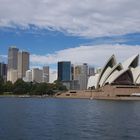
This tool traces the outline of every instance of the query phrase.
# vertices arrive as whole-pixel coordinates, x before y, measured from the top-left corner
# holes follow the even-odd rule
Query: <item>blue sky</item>
[[[72,35],[64,32],[58,31],[53,31],[46,29],[39,29],[35,30],[32,26],[28,29],[21,29],[18,27],[11,28],[3,27],[0,28],[0,39],[1,37],[0,46],[0,55],[7,55],[8,49],[11,46],[17,46],[19,49],[24,50],[30,52],[31,55],[47,56],[48,54],[53,55],[56,51],[56,53],[60,51],[65,50],[72,48],[76,48],[82,46],[92,46],[93,48],[98,46],[105,45],[111,45],[112,49],[114,45],[118,44],[117,45],[121,46],[126,45],[133,47],[138,46],[140,45],[140,33],[132,33],[123,35],[107,36],[90,38]],[[46,57],[46,63],[44,62],[40,64],[41,63],[35,63],[35,67],[36,66],[50,65],[54,68],[54,63],[48,63]],[[0,60],[2,61],[7,61],[5,58]],[[96,63],[92,65],[98,66],[98,64]],[[31,66],[34,66],[34,63],[31,63]]]
[[[0,34],[1,42],[0,40],[1,52],[2,54],[6,54],[9,46],[14,45],[21,49],[24,49],[34,54],[38,54],[43,55],[43,54],[52,53],[55,51],[56,51],[73,47],[77,46],[81,44],[86,44],[91,42],[93,40],[91,39],[85,39],[81,37],[76,36],[66,35],[62,32],[46,30],[47,29],[38,29],[37,31],[31,28],[23,30],[18,28],[1,28],[0,30]]]
[[[31,67],[41,67],[44,65],[50,65],[52,72],[56,70],[56,65],[58,61],[66,60],[70,60],[73,64],[86,63],[93,66],[99,67],[104,65],[105,61],[110,55],[115,54],[119,61],[123,61],[127,58],[140,52],[140,1],[136,0],[100,0],[83,0],[79,2],[79,0],[59,0],[61,1],[53,0],[12,0],[12,4],[10,0],[0,0],[0,61],[6,61],[6,57],[9,46],[17,46],[19,49],[29,51],[31,55],[30,56]]]

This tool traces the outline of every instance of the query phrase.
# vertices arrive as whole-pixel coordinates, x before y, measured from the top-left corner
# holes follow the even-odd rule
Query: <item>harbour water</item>
[[[0,140],[140,140],[140,101],[117,101],[97,100],[75,99],[66,99],[44,98],[0,98]]]

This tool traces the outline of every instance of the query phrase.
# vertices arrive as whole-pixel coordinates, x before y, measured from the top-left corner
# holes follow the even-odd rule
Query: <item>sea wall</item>
[[[60,95],[59,95],[55,97],[62,98],[77,98],[94,99],[103,99],[120,100],[140,100],[140,97],[132,97],[131,94],[134,93],[140,93],[140,87],[138,86],[125,86],[119,85],[115,86],[107,85],[103,87],[96,90],[90,90],[74,91],[69,91],[65,93],[63,93]]]

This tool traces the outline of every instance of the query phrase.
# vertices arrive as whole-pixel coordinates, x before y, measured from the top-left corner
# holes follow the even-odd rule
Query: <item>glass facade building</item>
[[[5,78],[7,74],[7,65],[3,63],[0,63],[0,76],[3,78]]]
[[[61,81],[70,81],[71,79],[71,62],[69,61],[60,61],[62,62],[58,62],[58,80]]]

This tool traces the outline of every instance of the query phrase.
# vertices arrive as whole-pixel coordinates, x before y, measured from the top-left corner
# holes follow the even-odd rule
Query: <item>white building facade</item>
[[[80,65],[74,66],[74,80],[78,80],[79,81],[80,89],[81,90],[85,90],[87,88],[88,74],[88,66],[85,62],[83,65]]]
[[[26,75],[25,80],[27,82],[35,82],[39,83],[43,82],[43,70],[38,68],[33,68],[33,69],[26,71]]]

